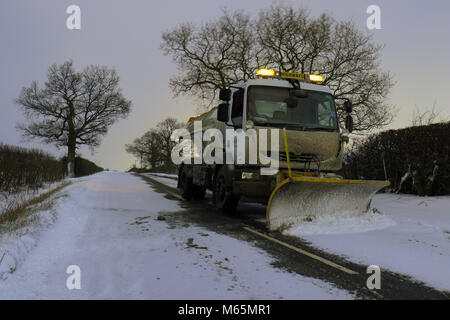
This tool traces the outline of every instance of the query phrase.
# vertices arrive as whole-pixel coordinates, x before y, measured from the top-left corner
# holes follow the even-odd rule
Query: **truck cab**
[[[258,79],[253,79],[233,85],[230,89],[223,91],[221,96],[225,101],[218,107],[217,119],[223,122],[229,128],[246,130],[251,129],[258,131],[262,129],[277,128],[286,130],[291,166],[293,170],[336,172],[342,168],[343,142],[348,140],[347,131],[339,128],[338,118],[332,92],[328,87],[311,82],[303,81],[294,81],[288,78],[277,78],[265,77]],[[286,156],[283,136],[279,134],[279,148],[280,168],[287,168]]]

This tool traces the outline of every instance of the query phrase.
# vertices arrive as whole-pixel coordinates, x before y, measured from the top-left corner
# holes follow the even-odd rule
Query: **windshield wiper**
[[[265,122],[254,122],[255,125],[260,126],[272,127],[283,128],[293,128],[301,130],[305,129],[304,128],[304,127],[293,124],[283,123]]]
[[[338,130],[335,128],[315,127],[311,127],[299,125],[300,124],[282,123],[278,123],[276,124],[270,123],[272,126],[272,124],[275,126],[288,128],[303,131],[333,131]]]
[[[317,127],[313,127],[303,126],[298,124],[288,123],[284,123],[264,122],[254,121],[254,124],[258,126],[272,127],[293,129],[301,131],[335,131],[338,129],[336,128]]]
[[[336,128],[331,128],[327,127],[329,128],[323,127],[305,127],[305,130],[312,131],[335,131],[338,129]]]

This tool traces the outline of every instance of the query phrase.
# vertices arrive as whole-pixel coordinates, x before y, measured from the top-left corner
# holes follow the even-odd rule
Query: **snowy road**
[[[263,233],[264,206],[241,205],[239,215],[231,218],[218,213],[208,201],[187,203],[179,198],[174,187],[177,182],[166,177],[141,177],[126,173],[105,172],[76,180],[53,198],[53,208],[37,213],[32,225],[25,225],[22,229],[10,234],[0,234],[0,256],[5,255],[0,267],[0,299],[307,299],[408,298],[450,299],[449,293],[436,290],[403,275],[383,270],[381,291],[368,290],[366,286],[367,275],[366,270],[372,256],[362,257],[355,242],[342,246],[338,245],[355,238],[366,246],[367,239],[377,242],[377,233],[363,232],[358,235],[314,235],[317,225],[309,229],[308,243],[304,238],[279,234],[271,236],[290,245],[357,272],[357,275],[348,274],[322,262],[246,231],[242,226],[249,226]],[[67,268],[74,265],[79,266],[81,273],[81,289],[68,290],[66,282],[71,275],[66,273]],[[380,253],[378,261],[390,259]],[[350,255],[346,259],[331,252]],[[394,271],[399,264],[391,258]],[[423,267],[422,275],[429,275]],[[392,233],[398,229],[385,229]],[[440,276],[432,275],[433,280]],[[445,256],[439,259],[445,262]]]
[[[352,299],[353,295],[326,282],[287,271],[272,264],[273,258],[260,248],[245,240],[221,234],[198,225],[184,221],[179,217],[187,214],[180,201],[167,199],[163,194],[156,192],[140,178],[126,173],[105,172],[77,180],[61,192],[52,209],[38,214],[37,221],[48,221],[37,226],[27,226],[35,231],[1,236],[0,245],[0,256],[3,251],[7,255],[1,264],[0,299]],[[70,275],[65,272],[70,265],[80,266],[81,274],[81,289],[68,290],[66,283]]]
[[[425,198],[403,195],[379,194],[374,197],[371,213],[364,216],[338,220],[331,218],[297,226],[273,237],[295,247],[358,272],[358,275],[347,275],[328,265],[292,251],[270,241],[266,241],[257,236],[257,245],[277,259],[277,265],[305,276],[317,278],[327,281],[356,294],[360,298],[415,299],[450,299],[449,286],[450,244],[448,210],[450,203],[450,197]],[[242,226],[251,225],[264,233],[265,206],[250,204],[240,204],[237,215],[232,218],[224,216],[217,212],[209,199],[200,203],[182,202],[188,212],[184,217],[188,221],[192,221],[205,227],[223,233],[241,237]],[[151,184],[163,193],[177,196],[176,181],[171,177],[162,177],[149,174]],[[366,281],[368,277],[366,267],[374,264],[380,266],[383,280],[381,290],[367,290]],[[226,231],[219,226],[227,225]]]
[[[355,262],[368,265],[378,265],[383,269],[387,269],[405,274],[441,290],[450,291],[450,196],[428,197],[421,197],[410,195],[384,194],[376,194],[373,199],[371,206],[370,214],[359,217],[330,217],[307,223],[300,224],[284,231],[285,234],[301,238],[326,251],[342,255]],[[153,178],[170,186],[177,186],[173,176],[166,177],[159,174]]]

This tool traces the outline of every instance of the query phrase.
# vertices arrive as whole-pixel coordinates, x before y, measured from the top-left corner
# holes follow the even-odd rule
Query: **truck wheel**
[[[228,214],[235,214],[239,199],[236,195],[232,194],[232,190],[226,186],[226,181],[225,177],[224,170],[221,169],[218,174],[215,181],[214,190],[214,195],[213,195],[215,202],[217,208]]]
[[[180,181],[180,185],[181,195],[184,199],[189,200],[191,200],[193,195],[193,186],[192,179],[187,177],[184,167],[182,169],[179,176]]]

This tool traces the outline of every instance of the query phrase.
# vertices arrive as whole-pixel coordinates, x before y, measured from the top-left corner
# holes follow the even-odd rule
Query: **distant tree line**
[[[426,125],[418,125],[402,129],[387,131],[371,135],[362,141],[356,143],[351,152],[347,154],[344,162],[343,173],[348,178],[380,179],[384,180],[385,176],[382,158],[384,158],[387,176],[391,183],[391,190],[398,193],[416,194],[421,196],[430,195],[450,195],[450,122],[444,122]]]
[[[156,128],[153,128],[143,134],[141,137],[137,138],[131,143],[125,146],[126,151],[136,157],[142,170],[147,170],[163,172],[175,172],[175,166],[171,159],[171,152],[175,144],[171,139],[171,135],[175,129],[183,127],[184,124],[177,121],[176,119],[170,117],[157,124]],[[131,171],[138,171],[135,165]]]
[[[4,144],[0,144],[0,192],[17,192],[23,189],[37,189],[46,183],[52,183],[61,180],[67,176],[67,158],[58,159],[51,155],[41,150],[35,149],[28,149]],[[76,176],[92,174],[104,170],[88,160],[77,157],[75,163],[75,172]]]

